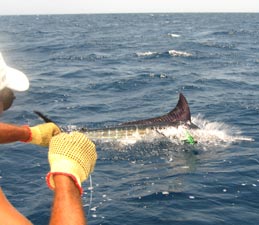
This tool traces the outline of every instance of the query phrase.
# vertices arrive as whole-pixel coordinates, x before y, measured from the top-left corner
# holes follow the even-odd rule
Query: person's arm
[[[25,217],[9,202],[0,188],[0,218],[1,224],[3,223],[6,225],[32,225],[32,223]]]
[[[14,142],[19,141],[27,141],[30,137],[30,131],[27,127],[23,126],[18,126],[4,123],[0,123],[0,142],[1,144]]]
[[[68,133],[62,133],[52,138],[50,142],[48,156],[50,167],[50,172],[47,174],[46,179],[47,184],[54,192],[53,207],[51,216],[50,225],[83,225],[87,224],[82,205],[81,195],[83,192],[81,183],[85,181],[93,170],[97,159],[97,155],[94,143],[86,137],[83,133],[75,132]]]
[[[27,125],[23,126],[11,125],[13,124],[0,123],[0,144],[9,143],[19,141],[25,142],[38,145],[44,146],[48,146],[51,138],[61,132],[58,126],[53,123],[46,123],[42,124],[32,127],[27,126]]]
[[[81,194],[74,182],[70,177],[63,175],[54,175],[53,178],[55,185],[53,207],[51,216],[50,225],[58,225],[63,224],[63,225],[67,224],[72,225],[74,224],[79,225],[87,225],[86,219],[82,205]]]

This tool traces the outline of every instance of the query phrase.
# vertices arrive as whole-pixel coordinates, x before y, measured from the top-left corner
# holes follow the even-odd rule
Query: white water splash
[[[172,56],[181,56],[188,57],[192,56],[192,54],[187,52],[182,51],[170,50],[167,52]]]
[[[253,138],[244,136],[241,133],[241,131],[234,127],[232,127],[224,123],[218,122],[211,122],[207,120],[203,119],[200,115],[192,118],[192,122],[197,125],[200,129],[194,130],[191,131],[191,133],[194,138],[198,143],[205,144],[212,144],[217,145],[224,144],[229,144],[234,142],[245,141],[254,141]]]
[[[193,136],[194,141],[201,145],[206,145],[204,146],[210,145],[217,146],[221,145],[223,146],[228,145],[235,142],[246,141],[254,141],[254,139],[250,137],[244,136],[240,133],[242,132],[236,128],[230,126],[226,124],[219,122],[211,122],[202,118],[201,116],[197,116],[192,118],[192,122],[197,125],[200,129],[193,129],[189,130],[185,125],[183,125],[176,127],[172,127],[158,128],[144,138],[136,133],[133,138],[128,139],[118,140],[122,145],[134,144],[139,141],[151,142],[158,139],[162,137],[168,138],[171,142],[178,145],[184,143],[189,135]]]
[[[168,33],[168,37],[169,36],[173,38],[177,38],[182,36],[181,35],[172,33]]]
[[[139,57],[147,56],[150,56],[158,54],[159,53],[155,52],[148,51],[146,52],[139,52],[135,54]]]

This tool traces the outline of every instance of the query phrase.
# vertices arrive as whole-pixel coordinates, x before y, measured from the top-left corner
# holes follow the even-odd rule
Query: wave
[[[163,52],[161,53],[153,51],[138,52],[135,54],[139,57],[145,57],[162,56],[166,56],[170,55],[168,56],[179,57],[191,57],[192,55],[191,53],[183,51],[171,50],[166,51],[168,52]]]
[[[187,52],[182,51],[170,50],[168,51],[169,55],[174,56],[179,56],[188,57],[192,56],[192,54]]]
[[[145,56],[143,57],[148,56],[153,56],[159,54],[156,52],[146,51],[148,52],[139,52],[135,54],[139,57],[142,57]]]
[[[181,35],[172,33],[168,33],[168,37],[169,36],[173,38],[177,38],[182,36]]]

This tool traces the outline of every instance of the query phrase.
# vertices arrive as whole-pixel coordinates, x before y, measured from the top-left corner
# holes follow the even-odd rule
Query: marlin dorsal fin
[[[120,125],[150,125],[160,123],[165,123],[184,122],[191,121],[191,116],[190,111],[187,100],[186,99],[182,93],[180,93],[178,102],[176,106],[173,110],[166,114],[162,116],[148,119],[129,122],[127,122]]]
[[[179,99],[177,104],[175,108],[167,114],[165,116],[169,117],[171,122],[177,121],[181,121],[185,122],[190,121],[191,123],[191,115],[188,103],[186,99],[182,93],[179,94]]]

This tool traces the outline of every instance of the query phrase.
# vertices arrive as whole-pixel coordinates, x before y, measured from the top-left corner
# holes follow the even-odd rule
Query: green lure
[[[197,143],[192,136],[187,130],[186,133],[186,138],[185,142],[189,144],[194,145],[196,143]]]

